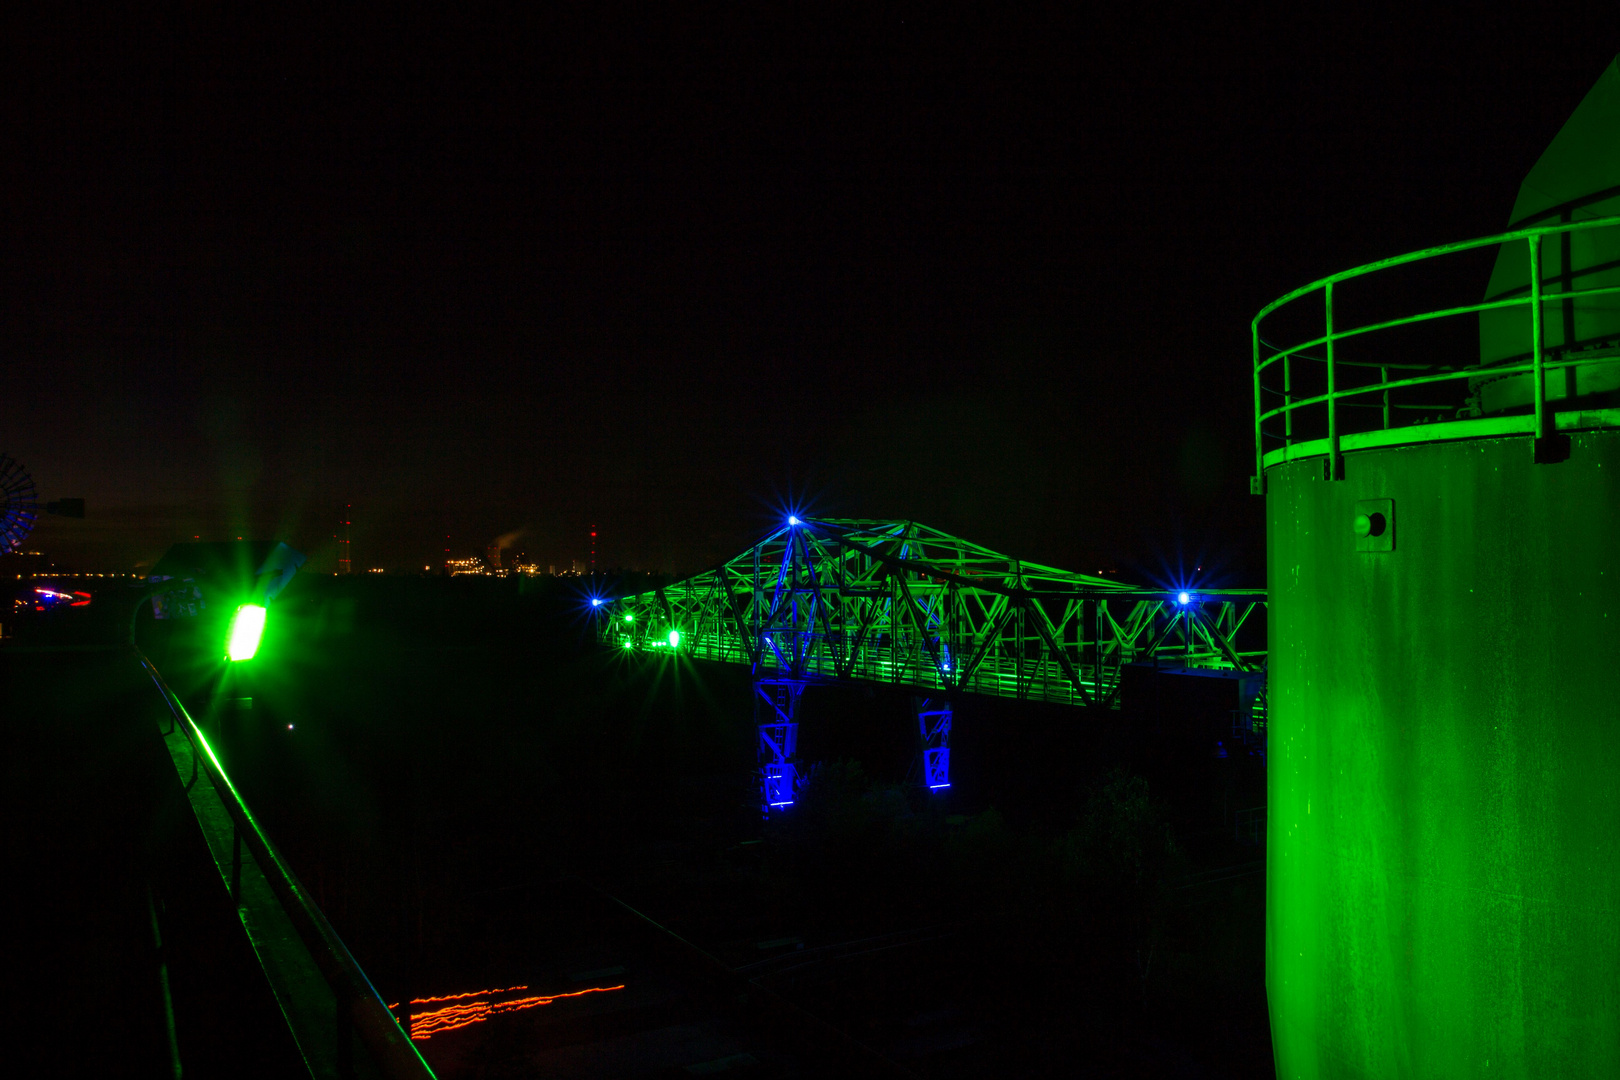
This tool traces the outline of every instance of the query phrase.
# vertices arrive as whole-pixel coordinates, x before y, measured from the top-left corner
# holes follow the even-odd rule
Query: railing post
[[[1291,445],[1293,432],[1292,393],[1291,364],[1293,355],[1284,357],[1283,378],[1285,411],[1284,416],[1285,421],[1284,442],[1285,446]]]
[[[234,904],[241,905],[242,840],[240,826],[233,823],[233,850],[230,894]]]
[[[1327,383],[1328,432],[1329,450],[1326,476],[1331,480],[1344,479],[1343,464],[1340,448],[1340,438],[1337,420],[1336,381],[1333,298],[1333,282],[1329,281],[1324,288]]]
[[[1256,463],[1255,472],[1250,481],[1250,495],[1264,495],[1264,453],[1261,415],[1263,407],[1261,386],[1260,345],[1258,322],[1254,320],[1251,324],[1252,346],[1252,361],[1255,428],[1254,432]]]
[[[1533,391],[1535,426],[1535,438],[1539,441],[1548,434],[1546,429],[1542,313],[1540,274],[1540,236],[1532,234],[1528,239],[1529,249],[1531,313],[1531,328],[1534,386]]]
[[[1533,456],[1536,463],[1556,463],[1567,459],[1569,455],[1569,438],[1557,434],[1555,418],[1547,411],[1545,399],[1544,344],[1541,279],[1541,234],[1533,234],[1527,238],[1529,246],[1533,392],[1534,412]]]

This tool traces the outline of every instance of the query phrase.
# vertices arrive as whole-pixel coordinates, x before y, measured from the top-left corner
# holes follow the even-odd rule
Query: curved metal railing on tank
[[[1533,430],[1538,446],[1555,434],[1556,422],[1546,402],[1546,373],[1620,357],[1620,348],[1580,349],[1567,336],[1560,348],[1546,345],[1544,306],[1557,302],[1569,310],[1576,302],[1602,296],[1620,296],[1620,283],[1573,289],[1572,278],[1605,275],[1612,280],[1620,262],[1614,259],[1572,270],[1566,244],[1558,275],[1544,275],[1542,241],[1546,238],[1620,227],[1620,215],[1516,230],[1494,236],[1439,246],[1371,263],[1325,277],[1293,291],[1264,307],[1252,320],[1256,470],[1250,489],[1260,494],[1268,460],[1288,459],[1288,450],[1306,442],[1325,441],[1325,446],[1312,448],[1310,456],[1325,452],[1330,476],[1342,476],[1342,431],[1346,407],[1368,405],[1363,399],[1377,396],[1383,430],[1392,430],[1393,410],[1404,407],[1391,401],[1391,393],[1471,379],[1529,373],[1533,387]],[[1382,271],[1456,253],[1520,242],[1528,248],[1528,283],[1512,290],[1512,295],[1344,328],[1334,324],[1335,286]],[[1401,328],[1518,307],[1530,307],[1529,349],[1500,362],[1454,365],[1350,360],[1337,355],[1339,343]],[[1263,321],[1290,305],[1319,291],[1323,298],[1322,333],[1291,346],[1278,346],[1263,337]],[[1326,391],[1298,396],[1297,361],[1321,366]],[[1302,437],[1295,427],[1302,409],[1325,413],[1325,431]],[[1378,381],[1345,386],[1346,369],[1379,371]],[[1405,407],[1442,411],[1454,407],[1429,403]],[[1561,280],[1565,287],[1549,292],[1545,285]],[[1268,451],[1267,439],[1285,452]]]

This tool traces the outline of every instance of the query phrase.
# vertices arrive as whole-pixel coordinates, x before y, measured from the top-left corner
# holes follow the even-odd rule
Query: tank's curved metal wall
[[[1527,438],[1422,444],[1348,455],[1344,481],[1325,481],[1320,458],[1276,466],[1267,475],[1270,683],[1267,985],[1280,1077],[1620,1076],[1620,430],[1575,433],[1569,461],[1535,466]],[[1393,551],[1360,551],[1353,528],[1358,501],[1392,499]]]

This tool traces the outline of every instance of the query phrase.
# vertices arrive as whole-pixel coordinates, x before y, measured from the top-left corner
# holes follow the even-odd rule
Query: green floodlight
[[[668,643],[671,648],[678,648],[681,636],[678,630],[673,629],[669,632],[668,639]]]
[[[266,608],[258,604],[244,604],[238,607],[231,621],[227,637],[227,656],[230,661],[237,662],[250,660],[256,655],[262,636],[266,619]]]
[[[239,662],[253,659],[261,643],[267,608],[305,561],[305,556],[284,543],[271,541],[175,544],[152,569],[147,580],[155,587],[150,595],[155,619],[195,618],[204,607],[217,604],[228,612],[235,605],[225,636],[224,649],[227,661]]]

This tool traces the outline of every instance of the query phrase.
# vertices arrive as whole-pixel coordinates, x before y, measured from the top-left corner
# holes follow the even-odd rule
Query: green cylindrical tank
[[[1325,481],[1320,458],[1271,468],[1267,477],[1270,686],[1267,987],[1280,1077],[1620,1076],[1620,430],[1575,433],[1567,462],[1534,465],[1527,436],[1412,445],[1346,455],[1345,480]],[[1385,512],[1391,550],[1368,550],[1355,525],[1368,510]]]
[[[1593,299],[1545,302],[1541,349],[1531,349],[1529,305],[1481,316],[1481,355],[1436,368],[1457,388],[1456,412],[1393,412],[1388,387],[1405,373],[1371,368],[1385,382],[1312,432],[1306,421],[1332,394],[1298,405],[1303,368],[1333,362],[1334,339],[1290,355],[1256,332],[1257,445],[1268,527],[1269,659],[1267,987],[1280,1078],[1620,1077],[1620,412],[1612,388],[1620,385],[1620,314]],[[1560,276],[1590,288],[1611,285],[1595,256],[1620,245],[1620,227],[1603,237],[1583,234],[1543,265],[1542,296],[1560,291]],[[1531,357],[1548,364],[1543,429],[1569,436],[1568,455],[1538,451],[1532,372],[1500,372]],[[1620,72],[1612,64],[1597,89],[1617,103],[1598,148],[1620,169]],[[1488,295],[1528,295],[1528,258],[1503,255]],[[1335,393],[1364,372],[1339,361]],[[1266,347],[1293,366],[1261,364]],[[1557,189],[1552,197],[1579,204],[1581,192]],[[1571,251],[1591,273],[1569,274]],[[1619,192],[1620,177],[1587,170]]]

